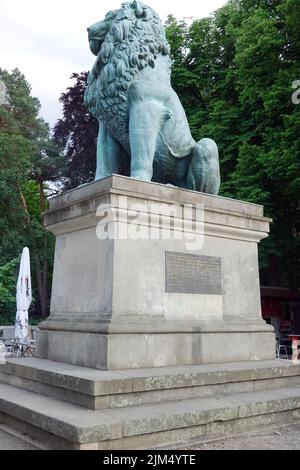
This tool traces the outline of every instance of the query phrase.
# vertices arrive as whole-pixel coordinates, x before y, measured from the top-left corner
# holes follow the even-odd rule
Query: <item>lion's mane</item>
[[[162,22],[156,13],[150,8],[138,2],[125,3],[117,13],[102,44],[93,69],[89,76],[85,97],[85,102],[94,116],[106,122],[111,120],[113,114],[114,128],[119,128],[123,126],[127,111],[127,93],[132,81],[138,72],[147,67],[155,68],[155,61],[160,53],[168,57],[170,49]]]

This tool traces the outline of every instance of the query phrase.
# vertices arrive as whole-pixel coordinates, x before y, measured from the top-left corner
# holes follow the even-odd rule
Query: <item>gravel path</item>
[[[245,435],[212,442],[209,442],[188,448],[191,450],[300,450],[300,424],[294,424],[288,426],[280,427],[262,432],[258,432]]]

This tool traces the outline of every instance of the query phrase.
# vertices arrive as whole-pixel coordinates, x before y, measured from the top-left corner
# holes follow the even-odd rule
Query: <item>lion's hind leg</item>
[[[205,138],[199,141],[192,150],[191,161],[188,172],[187,179],[187,187],[197,191],[216,195],[219,193],[220,185],[220,177],[219,154],[217,145],[213,140]]]

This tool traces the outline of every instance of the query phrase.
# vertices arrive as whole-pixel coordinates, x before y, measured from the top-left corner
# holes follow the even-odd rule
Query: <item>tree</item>
[[[40,107],[39,99],[31,96],[31,88],[24,76],[18,69],[14,69],[12,73],[0,68],[0,79],[5,83],[8,97],[8,104],[0,107],[0,118],[2,117],[0,129],[16,133],[21,135],[31,141],[36,141],[41,138],[46,138],[49,134],[49,126],[43,119],[39,117]]]
[[[20,261],[20,257],[16,257],[18,258],[13,259],[7,263],[3,266],[0,266],[0,322],[2,325],[7,322],[13,324],[15,320],[15,315],[16,297],[15,293],[16,287],[16,277],[17,267]]]
[[[300,222],[299,212],[300,136],[299,127],[300,107],[291,104],[292,81],[300,78],[299,43],[300,33],[300,6],[298,0],[232,0],[210,17],[194,21],[188,30],[174,19],[167,25],[169,40],[171,44],[174,64],[173,83],[183,102],[188,103],[187,114],[195,139],[205,136],[213,138],[218,144],[220,150],[222,178],[221,194],[227,196],[265,205],[266,214],[273,218],[270,237],[261,244],[260,253],[261,275],[263,283],[300,287],[300,248],[299,244]],[[185,35],[179,34],[180,27],[185,31]],[[182,87],[181,75],[186,78]],[[178,63],[183,70],[178,71]]]
[[[167,36],[171,45],[172,83],[186,110],[192,133],[195,139],[210,137],[216,141],[220,151],[222,180],[221,195],[265,205],[266,215],[273,218],[270,237],[261,244],[260,253],[262,283],[300,287],[300,215],[299,211],[300,187],[300,106],[295,106],[291,99],[293,81],[300,80],[300,6],[299,0],[231,0],[208,18],[196,20],[189,26],[183,21],[177,21],[171,14],[166,22]],[[62,95],[61,100],[64,106],[64,115],[55,128],[55,141],[64,149],[68,162],[68,188],[93,180],[95,166],[97,123],[88,113],[83,103],[83,95],[86,84],[87,72],[73,75],[77,82]]]
[[[80,74],[73,74],[71,78],[76,80],[74,85],[68,88],[66,92],[61,95],[60,101],[63,106],[63,118],[58,121],[54,129],[54,139],[56,143],[64,153],[67,161],[67,177],[64,183],[64,189],[69,189],[84,183],[90,182],[94,179],[96,167],[96,146],[99,126],[97,121],[89,112],[84,103],[83,97],[86,86],[88,73],[84,72]]]
[[[39,116],[40,105],[38,100],[31,96],[31,89],[24,76],[17,69],[10,73],[4,70],[0,70],[0,79],[4,81],[8,92],[8,103],[0,107],[0,189],[1,193],[0,206],[0,266],[5,267],[20,253],[25,245],[30,248],[32,259],[33,287],[35,297],[39,300],[33,306],[40,317],[44,317],[48,315],[50,285],[54,247],[52,235],[44,230],[42,222],[42,212],[47,208],[48,182],[57,181],[63,174],[64,158],[59,153],[49,135],[49,126]],[[3,312],[8,316],[12,313],[7,310]],[[15,296],[15,280],[14,291],[11,295]]]

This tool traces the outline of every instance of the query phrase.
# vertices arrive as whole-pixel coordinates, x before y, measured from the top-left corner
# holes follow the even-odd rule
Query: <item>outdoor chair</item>
[[[0,364],[5,364],[7,358],[13,357],[13,353],[6,347],[5,343],[1,340],[0,341]]]
[[[288,359],[288,353],[287,346],[282,344],[280,344],[277,340],[276,345],[276,356],[279,360],[281,357],[281,356],[285,356],[285,359]]]
[[[14,357],[34,357],[35,353],[35,345],[33,341],[28,341],[16,339],[7,342],[6,345],[8,351],[12,353]]]
[[[35,353],[35,343],[33,339],[29,340],[21,340],[12,336],[9,338],[5,338],[1,339],[5,346],[6,347],[7,355],[6,357],[34,357]],[[30,330],[30,336],[33,337],[32,331]]]

